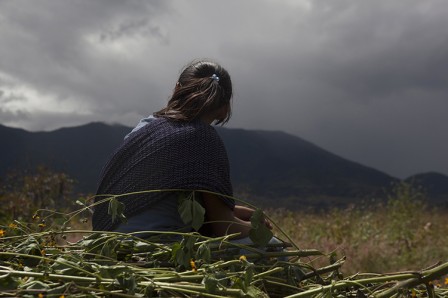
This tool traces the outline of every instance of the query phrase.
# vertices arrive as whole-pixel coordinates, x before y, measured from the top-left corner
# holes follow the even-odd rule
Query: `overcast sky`
[[[181,68],[195,58],[213,58],[229,70],[234,84],[233,117],[228,126],[249,129],[281,130],[296,135],[338,155],[401,178],[418,173],[432,171],[448,174],[448,7],[446,1],[396,0],[354,1],[336,0],[280,0],[222,1],[200,0],[184,1],[166,0],[160,1],[90,0],[80,1],[42,0],[36,1],[0,0],[0,124],[34,131],[47,130],[99,121],[133,126],[141,118],[163,107],[169,96]]]

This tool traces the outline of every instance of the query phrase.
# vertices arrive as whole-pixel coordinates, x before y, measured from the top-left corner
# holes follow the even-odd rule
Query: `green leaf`
[[[133,273],[125,272],[123,273],[118,275],[116,279],[115,279],[118,283],[121,288],[128,294],[130,295],[134,295],[137,288],[137,282]]]
[[[78,264],[75,262],[66,258],[62,257],[58,257],[54,263],[50,266],[51,270],[52,271],[58,274],[70,275],[74,275],[79,274],[79,270],[77,270]]]
[[[188,251],[192,251],[196,242],[198,238],[198,237],[190,235],[186,235],[181,243]]]
[[[174,260],[177,264],[182,266],[185,268],[190,268],[190,260],[193,258],[194,254],[194,246],[197,240],[197,236],[185,236],[181,242],[177,247],[177,244],[175,249],[174,245],[172,250],[173,250],[172,254],[174,254]]]
[[[258,288],[252,285],[250,285],[247,289],[246,296],[250,297],[259,298],[269,298],[269,296],[264,292]]]
[[[244,277],[244,282],[246,286],[250,285],[250,284],[252,281],[254,274],[254,264],[252,263],[247,262],[247,264],[245,268]]]
[[[180,251],[181,247],[180,243],[177,242],[173,244],[171,248],[171,257],[170,261],[172,262],[176,261],[176,256],[179,249]]]
[[[175,260],[177,264],[182,266],[185,268],[189,268],[190,264],[191,255],[189,251],[184,250],[186,249],[180,248],[182,249],[178,249],[175,254]]]
[[[205,288],[207,293],[216,293],[217,289],[218,291],[218,286],[219,282],[218,281],[215,277],[207,275],[203,278],[205,279],[201,282],[205,285]]]
[[[129,267],[128,267],[124,265],[116,265],[112,266],[98,266],[98,270],[102,278],[114,278],[120,275],[122,275],[126,273],[129,273]]]
[[[14,277],[8,274],[3,276],[0,279],[0,290],[3,291],[9,291],[14,290],[18,288],[23,282],[21,278]]]
[[[193,250],[197,237],[187,237],[189,238],[185,238],[180,242],[182,243],[174,243],[172,246],[171,257],[171,261],[172,261],[176,264],[181,266],[185,268],[190,268],[190,261],[193,257],[194,253]]]
[[[100,254],[103,256],[112,258],[116,258],[116,254],[115,249],[116,244],[111,241],[106,241],[108,242],[105,242],[101,249]]]
[[[264,223],[264,216],[263,212],[259,209],[258,209],[256,210],[255,210],[251,218],[251,222],[252,228],[249,233],[249,236],[252,241],[256,244],[260,246],[266,246],[273,236],[272,232],[269,228],[268,229]]]
[[[211,259],[211,252],[208,243],[202,243],[198,248],[196,254],[196,259],[202,259],[204,262],[209,263]]]
[[[233,283],[232,288],[239,289],[246,293],[247,289],[247,286],[242,278],[238,277],[233,277],[232,279]]]
[[[192,225],[193,229],[197,231],[200,229],[204,222],[205,210],[200,203],[195,200],[193,200],[193,207],[192,205],[193,213],[193,218]]]
[[[262,210],[260,209],[256,209],[253,213],[250,220],[251,220],[252,227],[255,229],[257,229],[264,220],[264,215]]]
[[[181,218],[185,225],[186,224],[191,224],[193,218],[192,209],[192,200],[186,198],[182,200],[181,201],[178,208],[179,213]]]
[[[116,219],[119,218],[121,222],[126,222],[127,219],[126,218],[124,214],[125,205],[114,197],[113,196],[109,202],[108,209],[108,214],[111,215],[112,219],[112,222],[115,222]]]
[[[199,202],[195,198],[195,193],[194,190],[187,198],[183,192],[179,197],[179,204],[178,211],[182,220],[186,224],[191,225],[194,230],[198,231],[204,222],[205,210]]]

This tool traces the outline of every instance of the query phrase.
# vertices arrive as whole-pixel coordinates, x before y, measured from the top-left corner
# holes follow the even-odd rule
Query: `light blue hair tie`
[[[210,77],[217,82],[219,82],[220,78],[215,74],[214,74]]]

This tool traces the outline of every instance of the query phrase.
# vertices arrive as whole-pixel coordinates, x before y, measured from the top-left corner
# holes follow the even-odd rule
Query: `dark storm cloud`
[[[327,32],[335,38],[330,38],[322,45],[322,49],[317,56],[310,60],[309,73],[319,79],[338,89],[348,91],[352,95],[364,95],[356,100],[368,100],[409,89],[430,89],[436,91],[441,88],[446,92],[448,80],[448,71],[446,67],[448,60],[448,35],[442,28],[448,24],[444,19],[446,9],[439,10],[437,5],[417,4],[415,9],[391,5],[373,5],[374,2],[363,2],[365,7],[359,7],[346,14],[346,19],[342,22],[331,22]]]
[[[167,43],[166,38],[162,36],[157,26],[150,21],[154,14],[161,14],[165,9],[164,2],[150,2],[94,1],[76,2],[42,1],[36,6],[27,5],[28,1],[7,1],[1,3],[0,15],[2,43],[0,50],[0,73],[6,73],[15,84],[22,85],[53,96],[62,101],[71,100],[86,104],[93,112],[114,114],[115,110],[126,111],[130,94],[141,103],[150,90],[158,94],[154,87],[158,79],[156,74],[151,75],[144,64],[130,56],[126,57],[105,51],[101,52],[102,45],[116,42],[120,47],[120,39],[125,38],[136,39],[140,38],[157,43]],[[48,127],[53,127],[50,121]]]
[[[0,113],[0,122],[35,130],[48,129],[94,121],[118,122],[130,125],[163,105],[173,87],[180,68],[190,60],[200,57],[217,58],[231,73],[235,88],[233,127],[280,130],[295,134],[340,155],[400,177],[424,171],[434,170],[448,174],[448,140],[444,131],[448,124],[445,114],[448,109],[448,30],[448,7],[444,1],[405,1],[291,0],[279,1],[265,0],[213,2],[209,1],[47,1],[28,6],[29,1],[0,1],[0,88],[3,92]]]
[[[290,41],[278,40],[284,44],[277,47],[273,45],[259,51],[255,48],[242,59],[242,65],[250,65],[247,71],[241,70],[247,78],[241,96],[248,99],[246,103],[239,103],[251,114],[243,115],[253,123],[257,123],[265,128],[279,128],[299,135],[343,156],[383,170],[391,174],[403,177],[417,172],[435,170],[448,173],[446,153],[448,149],[448,139],[443,132],[448,125],[445,114],[448,109],[447,92],[448,32],[442,28],[448,26],[445,16],[448,10],[439,2],[406,2],[367,1],[361,2],[339,1],[315,1],[308,12],[299,16],[300,21],[289,23]],[[248,42],[235,51],[235,55],[244,52],[243,48],[252,46]],[[252,108],[256,101],[257,108]]]

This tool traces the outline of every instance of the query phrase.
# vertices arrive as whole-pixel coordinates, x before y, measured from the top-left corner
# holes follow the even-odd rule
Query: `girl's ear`
[[[227,116],[229,108],[230,103],[228,103],[217,109],[215,119],[216,117],[216,120],[220,121],[224,120]]]

